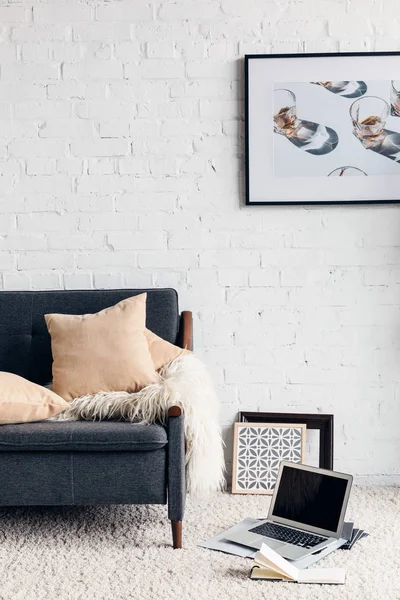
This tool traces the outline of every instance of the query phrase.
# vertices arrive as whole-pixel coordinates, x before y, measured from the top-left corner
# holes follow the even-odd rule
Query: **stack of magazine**
[[[345,544],[341,546],[341,550],[351,550],[355,543],[360,540],[370,535],[364,530],[355,528],[353,523],[345,523],[343,529],[344,532],[347,528],[346,535],[342,536],[349,540]]]

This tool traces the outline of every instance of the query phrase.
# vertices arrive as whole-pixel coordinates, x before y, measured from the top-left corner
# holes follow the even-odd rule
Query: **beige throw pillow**
[[[188,353],[189,351],[176,346],[153,333],[153,332],[145,328],[145,334],[148,344],[150,352],[155,368],[157,371],[170,362],[182,354]]]
[[[85,395],[111,391],[137,392],[148,384],[159,381],[150,353],[144,332],[146,316],[146,294],[141,294],[122,301],[111,307],[94,314],[74,315],[48,314],[45,318],[51,338],[53,361],[53,390],[65,399],[70,400]]]
[[[56,415],[63,411],[68,407],[68,403],[64,401],[61,397],[51,391],[24,378],[14,374],[6,372],[0,372],[0,424],[7,424],[31,422],[44,420]]]

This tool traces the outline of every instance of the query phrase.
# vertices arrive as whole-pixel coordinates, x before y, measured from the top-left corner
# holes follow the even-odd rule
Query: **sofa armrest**
[[[183,311],[180,318],[179,343],[180,347],[188,350],[193,351],[193,319],[192,312],[188,311]]]
[[[182,521],[185,507],[186,487],[185,464],[185,448],[184,425],[184,418],[181,407],[173,406],[168,411],[168,421],[167,425],[168,443],[168,516],[171,521]]]

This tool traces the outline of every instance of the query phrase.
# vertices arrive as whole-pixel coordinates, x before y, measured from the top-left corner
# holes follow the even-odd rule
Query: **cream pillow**
[[[6,424],[30,422],[44,420],[56,415],[63,411],[68,407],[68,403],[55,393],[20,376],[6,372],[0,372],[0,424]]]
[[[170,362],[182,354],[188,353],[189,351],[176,346],[153,333],[153,332],[145,328],[145,334],[148,344],[150,352],[155,368],[157,371]]]
[[[150,353],[144,332],[146,316],[146,294],[141,294],[122,301],[111,307],[94,314],[76,315],[45,314],[46,323],[51,337],[53,360],[53,390],[67,401],[75,398],[100,392],[119,391],[136,392],[149,384],[159,381]]]

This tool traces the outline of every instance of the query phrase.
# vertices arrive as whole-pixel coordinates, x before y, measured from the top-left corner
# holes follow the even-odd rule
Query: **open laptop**
[[[279,470],[273,496],[271,502],[267,519],[256,526],[227,535],[227,539],[242,545],[257,549],[264,543],[287,559],[296,560],[315,553],[336,542],[341,536],[344,519],[353,478],[349,475],[323,469],[282,461]]]

